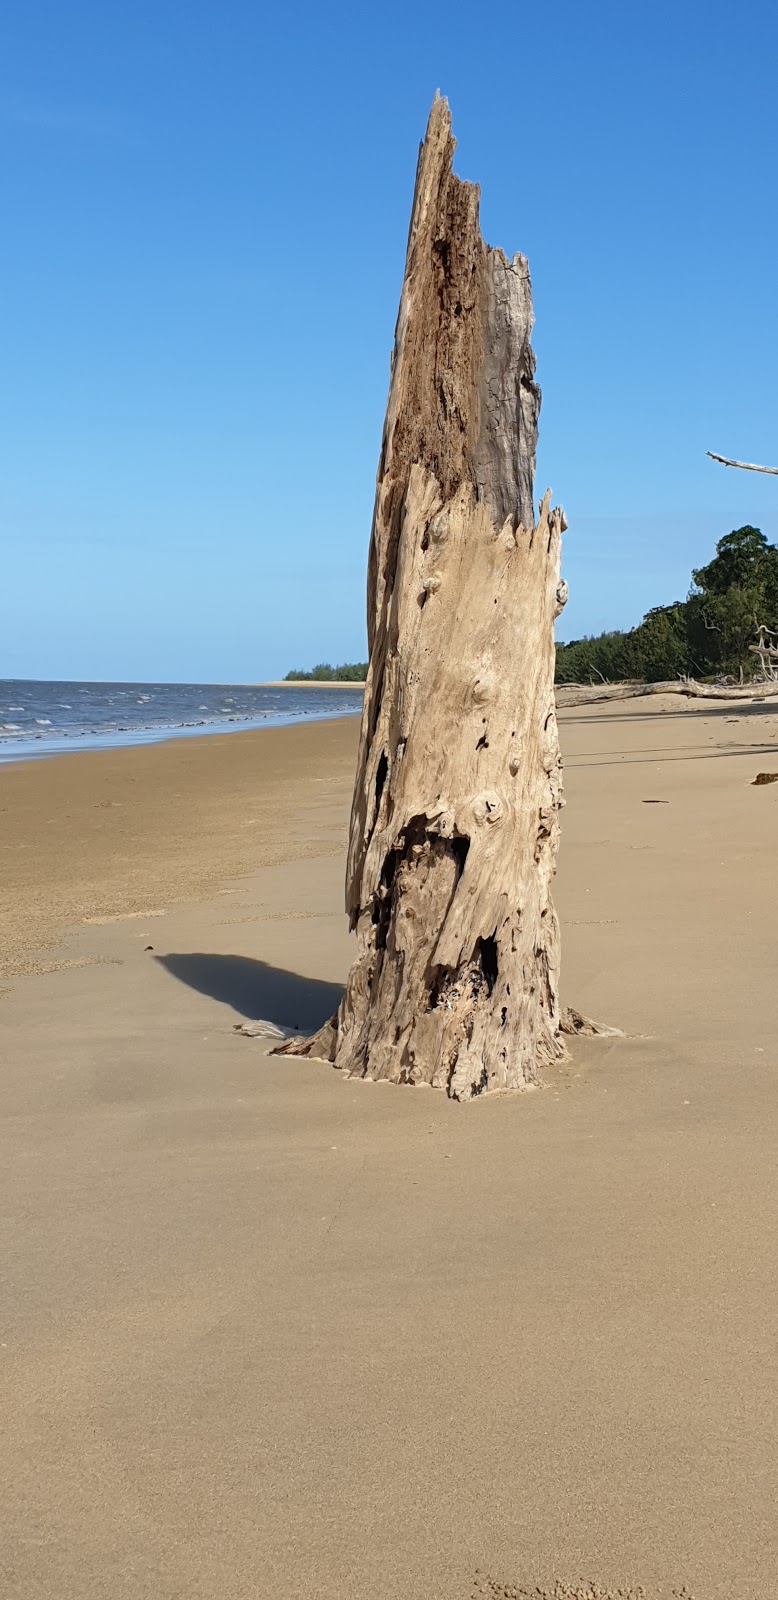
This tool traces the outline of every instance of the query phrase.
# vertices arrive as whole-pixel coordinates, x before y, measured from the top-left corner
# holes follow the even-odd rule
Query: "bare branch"
[[[758,643],[749,645],[749,651],[757,655],[759,659],[761,680],[770,684],[778,683],[778,645],[769,641],[778,639],[778,631],[769,629],[766,624],[762,623],[757,627]]]
[[[707,455],[712,459],[726,466],[751,471],[778,476],[778,467],[774,467],[752,464],[732,459],[727,458],[712,452],[707,452]]]

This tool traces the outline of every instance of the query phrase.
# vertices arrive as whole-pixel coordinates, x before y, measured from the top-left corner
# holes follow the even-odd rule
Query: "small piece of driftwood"
[[[296,1030],[286,1027],[280,1026],[265,1020],[255,1020],[242,1023],[234,1024],[233,1031],[248,1037],[266,1037],[278,1041],[285,1041],[295,1036]]]

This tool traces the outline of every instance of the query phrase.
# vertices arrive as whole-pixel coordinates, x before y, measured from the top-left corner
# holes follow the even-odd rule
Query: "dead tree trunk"
[[[452,175],[454,142],[447,101],[437,98],[420,154],[376,494],[368,579],[370,661],[351,823],[346,905],[358,948],[338,1016],[310,1041],[290,1040],[285,1051],[326,1057],[349,1075],[439,1086],[456,1098],[535,1082],[539,1067],[560,1056],[559,929],[551,897],[563,782],[554,702],[554,623],[567,595],[559,574],[563,514],[544,501],[534,524],[533,482],[540,395],[530,341],[533,318],[528,261],[485,246],[479,228],[479,189]]]

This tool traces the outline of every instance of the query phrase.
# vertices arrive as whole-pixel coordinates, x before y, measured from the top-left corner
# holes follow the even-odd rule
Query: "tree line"
[[[296,669],[287,673],[285,681],[290,682],[322,681],[327,682],[365,682],[367,674],[367,663],[349,663],[333,666],[328,663],[321,663],[309,670],[302,670]]]
[[[698,678],[722,676],[749,679],[760,665],[748,646],[755,642],[759,624],[778,629],[778,547],[769,543],[760,530],[748,525],[732,531],[717,542],[714,559],[692,573],[692,583],[686,600],[650,609],[639,625],[628,631],[614,631],[557,645],[555,678],[558,683],[635,680],[649,682],[674,678],[682,674]]]

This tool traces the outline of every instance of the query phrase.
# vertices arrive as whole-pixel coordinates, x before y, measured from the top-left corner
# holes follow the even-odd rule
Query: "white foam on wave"
[[[37,726],[52,726],[51,719],[45,718],[36,718],[35,721]]]

